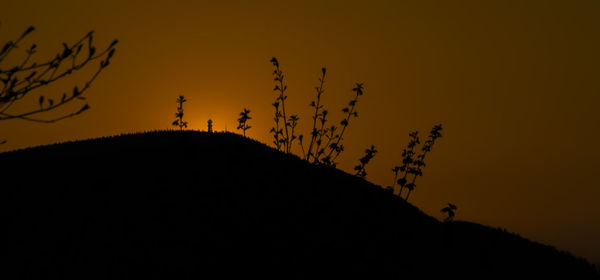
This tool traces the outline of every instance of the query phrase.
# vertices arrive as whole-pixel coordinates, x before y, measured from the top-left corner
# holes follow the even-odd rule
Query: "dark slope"
[[[70,279],[195,279],[217,273],[222,278],[259,276],[263,278],[297,279],[361,277],[371,279],[436,276],[450,277],[471,276],[485,278],[529,276],[534,277],[568,277],[574,279],[596,279],[595,269],[585,261],[503,231],[471,223],[460,222],[443,224],[377,186],[335,169],[312,166],[294,156],[280,153],[262,144],[234,134],[190,132],[152,132],[52,145],[0,154],[0,167],[5,177],[1,187],[2,219],[6,225],[8,238],[2,240],[4,258],[1,279],[43,278]]]

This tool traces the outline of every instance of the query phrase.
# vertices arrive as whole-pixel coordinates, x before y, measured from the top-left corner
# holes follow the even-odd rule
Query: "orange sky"
[[[207,118],[213,118],[215,130],[234,130],[238,113],[245,107],[253,111],[248,136],[270,143],[274,94],[269,58],[278,57],[289,84],[287,109],[300,115],[300,130],[309,134],[310,107],[321,66],[328,69],[323,101],[336,121],[342,118],[340,110],[351,97],[354,82],[364,82],[365,92],[358,104],[359,117],[348,128],[340,167],[349,172],[369,145],[374,144],[379,152],[367,167],[367,179],[383,186],[392,183],[391,167],[398,164],[410,131],[419,130],[424,136],[435,123],[444,124],[443,137],[435,146],[410,201],[429,214],[441,218],[439,210],[449,201],[459,206],[456,218],[501,227],[600,263],[600,180],[596,174],[600,169],[599,125],[600,85],[600,35],[599,1],[311,1],[38,1],[5,1],[0,12],[0,40],[16,39],[30,24],[38,28],[28,39],[38,44],[37,58],[54,56],[63,41],[73,42],[94,28],[96,45],[105,47],[115,38],[120,40],[114,59],[86,94],[92,109],[78,117],[51,124],[39,124],[18,120],[0,122],[1,137],[9,140],[0,151],[62,141],[149,130],[171,128],[178,94],[186,95],[185,117],[193,129],[206,129]],[[86,77],[82,74],[40,93],[57,98]],[[34,98],[27,106],[38,106]]]

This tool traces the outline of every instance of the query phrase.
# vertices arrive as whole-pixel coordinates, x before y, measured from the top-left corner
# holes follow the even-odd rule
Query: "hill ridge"
[[[260,142],[232,133],[211,133],[195,131],[152,131],[75,141],[0,153],[0,165],[7,173],[22,179],[15,184],[1,188],[9,227],[8,254],[12,254],[11,267],[20,276],[60,276],[68,278],[84,275],[91,276],[90,271],[101,271],[99,275],[110,278],[133,278],[133,276],[191,278],[210,271],[232,276],[257,275],[290,278],[357,276],[380,278],[415,276],[475,276],[498,277],[519,274],[533,276],[559,276],[599,279],[594,267],[582,259],[505,231],[469,222],[442,223],[377,185],[334,168],[312,165],[294,155],[284,154]],[[66,173],[57,187],[51,188],[49,182]],[[231,262],[243,270],[230,270]],[[53,229],[41,235],[40,229]]]

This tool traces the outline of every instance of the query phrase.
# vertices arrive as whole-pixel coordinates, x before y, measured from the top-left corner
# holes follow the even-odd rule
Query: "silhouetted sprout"
[[[178,118],[171,124],[174,126],[178,126],[182,131],[184,127],[187,128],[187,122],[183,121],[184,111],[183,107],[183,103],[187,101],[184,97],[183,95],[180,95],[176,101],[178,104],[177,113],[175,113],[176,118]]]
[[[250,110],[247,109],[245,107],[242,112],[238,115],[240,115],[240,119],[239,117],[238,122],[239,123],[237,129],[242,129],[244,137],[246,136],[245,134],[246,130],[250,129],[251,127],[251,126],[247,124],[248,120],[253,119],[249,116]]]
[[[441,133],[442,127],[441,125],[435,125],[430,132],[428,139],[423,145],[420,153],[413,162],[411,167],[407,171],[414,176],[411,182],[405,186],[409,190],[407,195],[406,200],[408,200],[409,196],[416,186],[415,183],[417,177],[422,175],[422,169],[426,166],[424,161],[426,156],[431,150],[437,139],[442,137]]]
[[[281,71],[279,63],[277,59],[274,56],[270,61],[275,68],[273,72],[274,78],[275,86],[273,90],[279,93],[276,99],[276,101],[273,105],[276,110],[274,119],[276,124],[271,130],[270,132],[274,134],[276,146],[280,151],[283,145],[283,151],[287,153],[291,153],[291,145],[292,143],[288,129],[291,125],[287,117],[285,107],[285,101],[287,97],[284,92],[287,90],[287,85],[285,84],[283,72]],[[284,124],[284,129],[280,129],[279,122],[282,117]]]
[[[386,186],[386,189],[392,191],[392,194],[395,190],[395,187],[397,183],[398,172],[399,172],[401,167],[399,166],[395,166],[392,170],[393,173],[394,171],[394,175],[393,184],[389,186]]]
[[[366,166],[375,155],[378,152],[372,144],[370,148],[365,150],[365,156],[364,156],[359,160],[360,164],[354,167],[354,170],[358,172],[356,172],[356,176],[363,178],[367,175],[367,173],[365,169]]]
[[[118,41],[114,40],[110,45],[96,54],[96,48],[92,43],[93,31],[91,31],[73,44],[62,43],[62,49],[52,58],[39,62],[30,62],[30,60],[37,51],[36,43],[25,48],[23,40],[36,29],[32,26],[24,31],[15,41],[11,40],[5,43],[0,50],[0,120],[19,119],[44,123],[50,123],[78,115],[90,108],[87,104],[82,105],[79,109],[58,117],[45,118],[37,118],[36,115],[56,109],[75,100],[86,100],[83,95],[97,77],[108,65],[115,52],[115,47]],[[26,96],[30,96],[34,90],[44,87],[83,69],[87,65],[91,65],[95,60],[100,60],[99,67],[85,83],[83,87],[79,88],[75,86],[72,94],[63,93],[60,99],[47,98],[41,94],[37,99],[40,107],[12,106],[20,103]],[[25,58],[12,65],[2,65],[6,58],[17,49],[25,50]]]
[[[326,68],[321,68],[321,76],[318,80],[320,85],[315,87],[317,95],[315,100],[309,104],[315,111],[313,118],[313,125],[310,134],[311,139],[306,150],[304,148],[303,135],[296,136],[295,131],[296,126],[299,119],[297,115],[291,115],[288,119],[285,109],[285,101],[287,97],[285,93],[287,86],[284,81],[284,76],[278,61],[274,56],[270,61],[275,68],[273,72],[275,84],[274,90],[278,93],[276,101],[272,104],[275,110],[274,120],[275,124],[269,131],[273,136],[273,142],[278,150],[290,153],[294,141],[298,139],[305,160],[314,164],[321,164],[336,167],[335,161],[344,150],[342,142],[344,134],[349,124],[351,118],[359,116],[355,109],[358,99],[363,93],[364,89],[362,83],[357,83],[353,89],[355,96],[342,111],[346,114],[340,123],[342,127],[340,133],[335,125],[327,126],[327,118],[328,112],[321,103],[321,97],[324,92],[324,84],[326,73]],[[283,119],[283,129],[280,124]]]
[[[407,186],[407,177],[413,168],[412,165],[414,161],[413,159],[415,154],[414,149],[420,142],[418,135],[418,131],[414,131],[408,134],[410,138],[407,149],[404,149],[402,153],[402,165],[394,167],[395,168],[391,170],[394,172],[394,178],[397,178],[398,172],[404,175],[396,181],[394,182],[400,184],[398,195],[401,196],[403,188]],[[414,187],[414,184],[407,187]],[[395,183],[393,186],[395,187]]]
[[[324,66],[321,70],[322,76],[318,79],[319,83],[319,86],[315,87],[316,93],[316,101],[312,101],[309,105],[315,109],[315,112],[313,118],[313,124],[311,132],[311,139],[306,153],[305,154],[305,160],[310,161],[312,157],[316,159],[315,154],[318,152],[320,141],[319,139],[322,137],[324,130],[326,119],[325,119],[327,111],[323,109],[324,105],[321,105],[321,96],[324,92],[324,87],[323,89],[326,73],[326,69]],[[321,123],[321,129],[317,128],[317,123],[319,120]],[[313,151],[313,146],[317,141],[318,143],[315,147],[315,151]]]
[[[275,101],[272,105],[275,109],[275,113],[274,117],[275,125],[269,132],[273,134],[274,140],[273,144],[274,143],[277,149],[277,150],[281,151],[282,149],[282,145],[285,141],[282,136],[283,135],[283,131],[282,130],[279,126],[281,115],[281,113],[279,109],[279,102]]]
[[[211,133],[213,132],[213,122],[210,118],[208,121],[208,132]]]
[[[300,148],[301,146],[302,156],[306,159],[307,154],[306,153],[305,148],[304,150],[303,140],[303,136],[301,133],[298,137],[299,143]]]
[[[329,165],[335,166],[335,161],[344,149],[342,142],[344,133],[349,124],[351,117],[358,117],[358,113],[355,109],[358,101],[359,96],[363,95],[364,88],[362,83],[356,83],[356,86],[351,90],[355,92],[355,97],[348,104],[348,106],[343,108],[341,111],[347,115],[344,118],[340,123],[342,130],[328,146],[329,150],[325,158],[327,159]]]
[[[337,127],[335,126],[331,126],[323,131],[324,135],[327,140],[327,141],[323,146],[317,153],[317,155],[315,163],[331,166],[335,167],[335,163],[331,160],[331,156],[327,155],[325,155],[325,152],[327,148],[331,148],[335,145],[334,141],[339,138],[339,134],[335,134]]]
[[[291,146],[297,137],[295,134],[295,129],[299,120],[299,116],[298,118],[297,115],[292,115],[288,120],[288,125],[290,128],[290,140],[289,138],[290,152],[291,150]]]
[[[327,118],[328,110],[323,110],[319,117],[320,127],[318,131],[318,137],[316,141],[315,149],[315,153],[313,156],[313,164],[323,164],[324,160],[321,157],[325,155],[325,150],[336,137],[338,137],[333,134],[337,128],[335,125],[330,127],[326,127]],[[323,145],[323,137],[328,141]]]
[[[448,216],[444,219],[444,222],[452,222],[455,216],[455,210],[457,210],[457,207],[454,205],[450,203],[447,203],[448,206],[440,210],[442,211],[440,212],[447,213]]]

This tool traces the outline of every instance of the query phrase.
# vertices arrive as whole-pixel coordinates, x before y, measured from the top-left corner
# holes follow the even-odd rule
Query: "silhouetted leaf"
[[[86,104],[77,112],[80,113],[89,109],[90,109],[90,106],[87,104]]]
[[[37,46],[36,44],[32,44],[32,45],[28,50],[27,52],[30,54],[36,53],[35,52]]]
[[[406,178],[402,178],[398,179],[397,183],[401,186],[405,186],[406,182],[407,182]]]
[[[71,49],[67,46],[67,44],[63,42],[63,44],[62,42],[64,48],[63,52],[61,56],[62,56],[62,60],[63,59],[67,57],[72,53]]]
[[[108,54],[107,58],[109,59],[114,55],[115,51],[115,49],[111,49]]]
[[[36,29],[32,26],[30,26],[30,28],[29,26],[27,30],[26,28],[26,31],[21,35],[21,39],[22,38],[26,36],[30,33],[34,31]]]
[[[13,44],[13,42],[12,41],[8,41],[4,46],[0,52],[0,55],[4,54]]]
[[[107,59],[108,60],[101,61],[100,66],[102,68],[104,68],[108,66],[109,64],[109,60]]]

